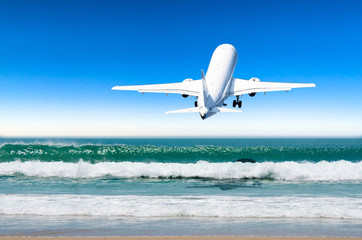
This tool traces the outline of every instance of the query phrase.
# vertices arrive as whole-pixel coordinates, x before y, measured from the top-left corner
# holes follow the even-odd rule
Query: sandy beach
[[[57,240],[55,239],[62,240],[114,240],[118,239],[127,240],[183,240],[205,240],[209,239],[214,240],[362,240],[362,238],[346,237],[241,237],[237,236],[233,237],[227,236],[158,236],[148,237],[144,236],[136,237],[121,237],[123,236],[115,237],[39,237],[17,236],[5,236],[0,238],[0,240],[25,240],[23,239],[32,240]]]

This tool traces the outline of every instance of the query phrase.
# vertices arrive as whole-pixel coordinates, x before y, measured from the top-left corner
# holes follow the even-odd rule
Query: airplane
[[[233,102],[233,108],[237,107],[241,109],[242,103],[240,99],[244,94],[248,94],[253,98],[258,92],[262,92],[283,91],[287,91],[296,88],[315,87],[315,83],[293,83],[271,82],[263,82],[255,77],[246,80],[232,77],[234,72],[238,56],[235,47],[229,44],[222,44],[216,48],[211,58],[206,75],[201,69],[201,79],[195,80],[189,78],[177,83],[156,84],[144,85],[122,86],[114,86],[111,90],[133,90],[144,93],[144,92],[165,93],[171,93],[180,94],[185,98],[194,96],[198,99],[194,103],[194,107],[166,112],[166,114],[171,113],[199,113],[203,120],[212,116],[219,112],[243,112],[236,109],[224,108],[226,99],[231,96],[237,97]]]

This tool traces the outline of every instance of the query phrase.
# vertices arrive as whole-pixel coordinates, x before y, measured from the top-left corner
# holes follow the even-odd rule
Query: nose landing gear
[[[240,107],[241,109],[242,103],[242,102],[243,101],[239,100],[239,96],[236,96],[236,100],[233,100],[233,107],[235,108],[237,105],[239,109]]]

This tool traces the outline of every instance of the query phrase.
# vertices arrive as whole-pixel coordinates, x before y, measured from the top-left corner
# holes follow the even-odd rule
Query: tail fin
[[[204,106],[206,105],[207,93],[208,95],[207,85],[203,70],[201,70],[201,74],[202,80],[201,78],[202,84],[202,90],[199,96],[199,101],[198,99],[199,105],[200,106]]]
[[[181,113],[188,113],[199,112],[199,108],[198,107],[194,107],[194,108],[178,109],[180,110],[167,111],[166,114]]]

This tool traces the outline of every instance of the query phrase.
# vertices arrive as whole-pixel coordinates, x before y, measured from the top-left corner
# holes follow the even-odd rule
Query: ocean
[[[169,236],[192,235],[255,236],[313,236],[362,237],[362,139],[79,139],[49,138],[45,139],[17,138],[0,138],[0,235],[43,236]]]

